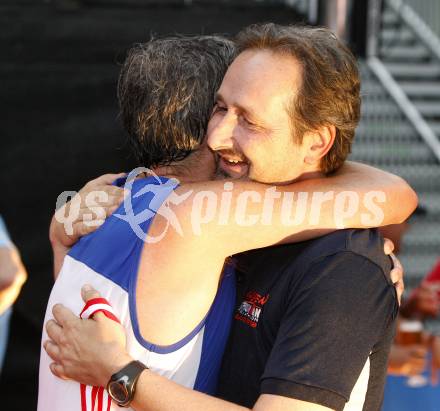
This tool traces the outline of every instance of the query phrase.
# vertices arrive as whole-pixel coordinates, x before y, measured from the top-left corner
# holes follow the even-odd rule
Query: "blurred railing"
[[[436,35],[440,37],[440,0],[404,0],[404,2],[413,8],[413,9],[425,22],[436,34]]]
[[[431,28],[424,19],[424,18],[417,13],[412,7],[407,0],[388,0],[388,3],[395,11],[399,15],[403,22],[407,24],[427,47],[436,58],[440,60],[440,41],[439,37]],[[440,21],[440,13],[434,17]]]
[[[427,122],[422,116],[415,106],[404,92],[397,82],[392,76],[384,64],[375,56],[370,56],[368,60],[368,64],[373,73],[377,76],[383,86],[393,98],[399,107],[416,130],[430,148],[438,160],[440,161],[440,143],[435,134]]]
[[[431,149],[435,156],[440,162],[440,142],[436,135],[428,123],[394,78],[378,56],[377,49],[377,44],[379,36],[380,25],[378,23],[380,19],[379,11],[380,7],[380,0],[371,0],[370,3],[369,45],[368,49],[369,53],[368,64],[370,68],[380,80],[383,86],[393,98],[399,107],[425,142]],[[434,33],[412,8],[402,0],[386,0],[386,4],[390,6],[404,23],[409,26],[416,35],[427,47],[436,58],[440,60],[440,40]]]

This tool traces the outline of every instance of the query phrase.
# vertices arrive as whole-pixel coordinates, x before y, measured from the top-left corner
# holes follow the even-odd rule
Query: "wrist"
[[[138,361],[130,361],[127,365],[111,376],[111,377],[106,387],[108,393],[112,399],[119,407],[129,407],[135,396],[137,383],[141,375],[147,368],[144,364]]]
[[[113,375],[118,372],[134,360],[131,356],[125,352],[114,357],[113,360],[107,363],[103,373],[103,377],[100,386],[106,387],[112,376]]]
[[[68,249],[78,240],[66,234],[63,224],[59,223],[56,219],[55,215],[54,215],[51,222],[49,230],[49,240],[51,244],[53,250],[60,249]]]

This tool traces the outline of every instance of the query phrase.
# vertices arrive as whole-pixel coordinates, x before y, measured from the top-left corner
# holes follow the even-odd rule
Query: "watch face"
[[[109,383],[108,387],[108,391],[110,395],[116,402],[123,403],[127,401],[128,397],[128,392],[124,384],[120,382],[114,381]]]

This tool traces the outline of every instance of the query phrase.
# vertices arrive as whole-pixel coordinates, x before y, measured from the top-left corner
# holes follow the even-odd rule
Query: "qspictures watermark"
[[[140,239],[151,244],[162,240],[170,228],[182,236],[186,235],[173,208],[186,201],[190,203],[190,212],[184,217],[191,221],[183,226],[191,227],[192,235],[202,235],[203,225],[210,224],[226,225],[234,221],[238,226],[247,227],[259,224],[270,226],[275,223],[287,227],[293,227],[301,225],[315,227],[319,225],[324,203],[333,202],[333,226],[340,229],[346,228],[346,221],[359,213],[361,225],[372,227],[380,226],[384,219],[384,213],[381,207],[386,201],[386,194],[382,191],[370,191],[361,195],[354,191],[298,192],[282,190],[275,186],[269,186],[264,190],[248,190],[234,193],[234,181],[225,181],[221,193],[207,190],[195,192],[191,190],[185,191],[179,190],[179,195],[175,190],[179,185],[178,180],[159,177],[152,171],[142,166],[130,172],[123,187],[129,193],[113,216],[126,222]],[[91,191],[82,199],[77,192],[65,191],[58,197],[55,217],[59,223],[63,224],[67,235],[73,234],[73,224],[80,221],[91,227],[101,225],[106,217],[106,209],[100,205],[108,201],[108,194],[104,191]],[[166,223],[161,233],[154,236],[148,234],[148,229],[143,230],[156,215],[163,217]],[[134,184],[141,173],[151,177],[142,183]],[[84,202],[87,212],[80,212],[82,200]]]

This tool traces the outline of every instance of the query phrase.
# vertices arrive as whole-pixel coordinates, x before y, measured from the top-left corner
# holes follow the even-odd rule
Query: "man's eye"
[[[217,104],[215,104],[213,111],[213,113],[224,112],[227,110],[225,107],[220,106]]]
[[[257,126],[256,124],[249,120],[245,117],[242,117],[243,121],[246,125],[247,126],[251,128],[256,128]]]

